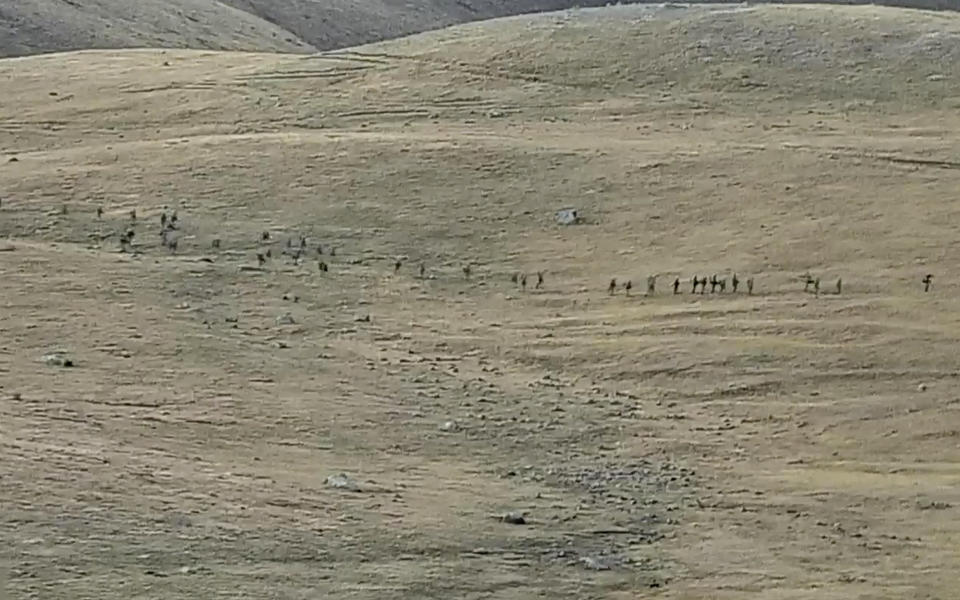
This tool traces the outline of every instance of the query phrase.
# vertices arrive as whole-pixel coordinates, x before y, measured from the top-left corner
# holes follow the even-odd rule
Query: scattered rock
[[[523,525],[527,524],[526,518],[522,513],[516,512],[508,512],[501,517],[501,521],[509,524],[518,525]]]
[[[50,353],[43,355],[42,359],[48,366],[57,366],[69,368],[74,366],[74,361],[62,351],[55,351]]]
[[[365,315],[355,317],[354,321],[357,322],[370,322],[371,318],[369,314]]]
[[[446,432],[455,432],[460,430],[459,424],[455,421],[447,421],[440,425],[440,430]]]
[[[296,323],[296,322],[291,313],[288,312],[276,317],[275,321],[278,326],[283,325],[292,325]]]
[[[923,392],[927,390],[928,385],[924,383],[920,383],[918,387],[918,391]]]
[[[605,557],[584,556],[579,560],[583,565],[587,569],[600,571],[605,570],[610,570],[612,567],[609,560]]]
[[[343,473],[327,476],[325,483],[328,487],[350,491],[358,492],[361,491],[360,485],[347,475]]]

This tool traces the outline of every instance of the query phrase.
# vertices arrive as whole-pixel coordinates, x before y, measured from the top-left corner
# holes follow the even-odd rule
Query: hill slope
[[[0,407],[1,568],[15,597],[77,598],[249,597],[533,598],[948,598],[955,594],[960,468],[956,351],[960,325],[955,223],[960,220],[958,16],[866,7],[620,7],[498,20],[315,56],[174,51],[83,52],[0,61],[0,78],[10,83],[0,101]],[[179,216],[176,251],[160,246],[160,214]],[[580,207],[589,223],[559,228],[552,213],[566,206]],[[726,291],[691,293],[691,278],[718,275]],[[62,369],[42,358],[56,349],[72,355],[76,366]],[[805,273],[820,278],[820,294],[804,292]]]
[[[0,56],[15,56],[54,51],[138,47],[178,48],[292,52],[304,52],[348,46],[395,37],[463,22],[520,13],[559,9],[574,5],[601,5],[603,1],[541,0],[429,0],[414,3],[395,0],[237,0],[145,0],[131,3],[125,0],[1,0],[0,5]]]

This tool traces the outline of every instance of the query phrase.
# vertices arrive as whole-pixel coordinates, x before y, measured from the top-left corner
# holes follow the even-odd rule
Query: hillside
[[[579,7],[602,6],[609,3],[604,0],[427,0],[416,2],[393,0],[179,0],[143,0],[136,2],[120,0],[0,0],[0,57],[73,50],[121,48],[178,48],[302,53],[348,47],[440,28],[456,24],[498,17]],[[916,8],[957,10],[957,0],[890,0],[879,3]],[[866,4],[867,0],[848,0],[840,4]]]
[[[560,9],[575,5],[602,5],[602,0],[575,2],[568,0],[429,0],[413,3],[395,0],[219,0],[145,0],[134,2],[122,0],[0,0],[0,56],[16,56],[55,51],[118,48],[180,48],[277,52],[302,52],[343,47],[396,37],[463,22],[521,13]]]
[[[0,101],[0,438],[1,568],[15,598],[209,598],[227,589],[231,597],[731,599],[951,598],[956,587],[960,457],[955,349],[960,323],[954,224],[960,220],[959,16],[888,8],[801,6],[614,7],[507,18],[316,55],[168,50],[93,51],[0,60],[0,78],[11,83]],[[160,218],[177,212],[176,249],[162,246]],[[691,293],[691,277],[724,278],[726,291]],[[562,228],[552,216],[564,207],[580,208],[586,223]],[[818,295],[804,289],[807,273],[821,281]]]

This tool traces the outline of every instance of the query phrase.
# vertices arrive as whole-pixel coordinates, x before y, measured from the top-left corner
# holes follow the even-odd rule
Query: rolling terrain
[[[955,349],[960,327],[956,250],[960,20],[953,14],[873,7],[714,6],[614,7],[500,19],[316,55],[172,50],[91,51],[0,60],[0,77],[11,83],[0,101],[0,495],[0,569],[13,598],[526,598],[535,597],[725,599],[952,598],[960,532],[960,426]],[[690,294],[691,276],[753,278],[754,292]],[[178,213],[177,250],[160,246],[160,215]],[[577,206],[586,222],[558,227],[553,212]],[[807,272],[821,279],[821,294],[803,292]],[[308,246],[298,264],[289,255],[304,236]],[[135,231],[130,251],[120,252],[119,236]],[[518,271],[528,274],[526,290],[510,280]],[[71,358],[72,368],[48,357],[58,351]]]

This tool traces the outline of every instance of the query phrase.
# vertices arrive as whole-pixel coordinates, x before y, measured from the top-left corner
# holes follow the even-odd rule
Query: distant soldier
[[[462,266],[462,271],[465,277],[465,279],[469,280],[471,275],[472,270],[469,264]]]
[[[398,260],[395,261],[394,266],[394,274],[398,274],[400,270],[402,265],[402,261],[398,259]]]
[[[98,206],[96,212],[98,220],[99,219],[101,219],[103,215],[103,208]]]
[[[748,292],[749,296],[753,294],[754,286],[754,279],[751,277],[746,280]]]
[[[331,245],[330,252],[330,256],[332,257],[336,256],[336,248],[332,246]]]
[[[814,292],[816,296],[819,296],[820,288],[820,278],[818,277],[814,279],[813,287],[814,285]]]
[[[921,280],[924,285],[924,292],[929,292],[932,282],[934,276],[932,274],[928,274]]]
[[[131,221],[135,221],[137,217],[136,212],[136,210],[131,210],[129,213],[129,214]]]
[[[68,213],[68,206],[65,204],[63,204],[61,208],[61,214],[63,215],[67,215]]]
[[[292,238],[288,238],[286,242],[286,248],[292,248],[293,244],[293,242]]]
[[[543,272],[538,270],[537,275],[537,282],[535,286],[535,289],[541,289],[543,285],[544,281]]]
[[[632,281],[628,280],[624,285],[626,295],[629,297],[632,289]]]
[[[695,275],[692,279],[692,293],[696,294],[697,288],[700,282],[697,276]]]
[[[307,248],[307,239],[305,236],[301,236],[300,241],[300,248],[304,250]]]
[[[740,281],[738,278],[736,273],[734,273],[731,280],[732,290],[733,293],[736,293],[738,289]]]
[[[419,266],[419,275],[420,279],[424,279],[425,277],[425,265],[422,261]]]
[[[710,276],[709,282],[711,286],[711,293],[715,293],[716,289],[719,284],[719,282],[717,277],[715,274]]]
[[[266,241],[270,239],[270,235],[269,231],[263,231],[261,234],[261,241]]]
[[[676,295],[680,293],[679,289],[680,287],[680,279],[681,278],[677,277],[674,282],[673,285],[673,291],[674,295]]]
[[[610,295],[614,295],[616,290],[617,282],[615,278],[614,278],[610,280],[608,287],[608,292]]]
[[[655,292],[656,279],[657,277],[656,275],[652,275],[647,277],[647,295],[653,295]]]
[[[163,229],[165,229],[168,220],[166,212],[162,212],[160,217],[161,227]]]
[[[718,280],[718,284],[720,293],[725,293],[726,289],[726,278],[723,278]]]
[[[842,278],[838,278],[838,279],[836,283],[836,292],[839,296],[842,292]]]
[[[258,262],[258,266],[263,267],[266,261],[266,258],[263,253],[257,253],[256,256]]]
[[[265,253],[266,258],[270,259],[271,257],[272,259],[272,250],[268,248]]]
[[[805,292],[809,292],[810,287],[814,284],[815,280],[809,272],[804,275],[804,281],[805,285],[804,290]]]
[[[323,248],[322,244],[318,244],[317,247],[317,251],[318,255],[323,255]]]
[[[520,274],[519,272],[515,272],[511,274],[511,282],[515,284],[519,283]]]
[[[527,276],[526,274],[522,274],[520,278],[520,283],[521,289],[525,291],[526,290],[527,282]]]
[[[214,249],[220,249],[221,245],[221,240],[218,238],[214,238],[211,243],[211,247]]]
[[[328,265],[324,261],[320,261],[318,264],[319,271],[324,272],[324,273],[328,272]]]

